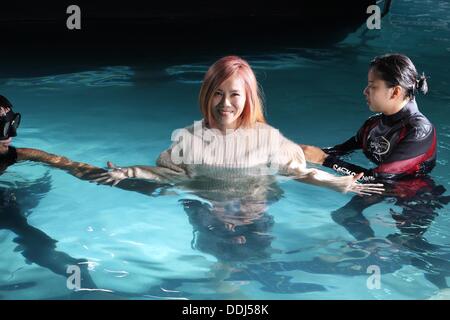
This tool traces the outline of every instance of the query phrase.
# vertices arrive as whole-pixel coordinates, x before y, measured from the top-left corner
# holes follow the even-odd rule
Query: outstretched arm
[[[85,180],[90,180],[89,178],[91,174],[106,172],[106,170],[90,165],[86,163],[78,162],[73,161],[65,157],[45,152],[41,150],[28,148],[17,148],[17,161],[30,161],[44,163],[56,168],[62,169],[79,178]]]
[[[140,165],[121,168],[116,166],[110,162],[108,162],[108,166],[111,170],[104,173],[97,174],[94,180],[95,182],[115,185],[124,179],[130,178],[169,184],[176,183],[189,178],[186,170],[184,166],[175,164],[171,158],[170,149],[161,153],[161,154],[157,160],[157,166],[146,166]]]
[[[363,177],[363,172],[355,175],[343,176],[336,176],[328,173],[321,170],[315,169],[306,169],[298,171],[296,180],[306,183],[320,186],[329,188],[336,191],[344,193],[353,192],[357,194],[362,195],[382,194],[385,190],[383,187],[383,184],[361,184],[357,181]]]
[[[307,183],[329,188],[339,192],[354,192],[361,195],[379,194],[384,191],[382,184],[361,184],[356,181],[362,178],[364,174],[361,172],[357,174],[348,176],[336,176],[321,170],[306,168],[306,161],[307,157],[300,146],[287,139],[284,139],[281,145],[281,153],[280,161],[283,165],[283,170],[285,174],[294,176],[296,180]],[[316,150],[315,156],[318,158],[321,154]]]
[[[82,180],[93,180],[98,174],[107,173],[107,170],[85,163],[73,161],[65,157],[51,154],[41,150],[28,148],[17,148],[17,161],[32,161],[46,164],[56,168],[62,169]],[[141,180],[126,179],[121,181],[116,186],[124,190],[135,191],[147,195],[153,195],[156,189],[168,186],[169,185]]]

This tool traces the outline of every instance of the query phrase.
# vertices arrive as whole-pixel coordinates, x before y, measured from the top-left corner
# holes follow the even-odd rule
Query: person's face
[[[224,130],[227,129],[236,129],[238,125],[238,120],[243,112],[246,100],[246,94],[244,81],[236,74],[235,74],[223,82],[213,94],[212,101],[212,113],[218,129]]]
[[[366,98],[367,103],[371,111],[375,112],[388,113],[396,102],[395,95],[393,95],[394,91],[394,88],[389,88],[384,80],[380,79],[376,72],[371,68],[368,73],[368,84],[363,93]]]
[[[8,139],[4,140],[0,140],[0,155],[8,152],[8,148],[12,141],[12,139],[10,136]],[[7,108],[0,107],[0,118],[6,116],[6,113],[10,111],[10,110],[11,109]]]

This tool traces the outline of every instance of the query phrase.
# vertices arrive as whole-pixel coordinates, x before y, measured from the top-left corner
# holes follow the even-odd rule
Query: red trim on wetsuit
[[[392,191],[397,197],[404,198],[411,198],[417,195],[419,191],[424,190],[425,187],[428,192],[431,192],[433,188],[428,180],[421,178],[417,178],[413,179],[408,179],[403,181],[398,179],[393,187]]]
[[[420,170],[420,165],[425,161],[431,158],[434,154],[436,150],[436,131],[434,128],[433,133],[433,141],[431,146],[426,153],[413,158],[379,165],[378,167],[374,169],[374,172],[379,173],[388,173],[393,174],[408,173],[406,174],[414,173]]]
[[[376,119],[376,121],[374,121],[369,125],[368,125],[364,128],[364,132],[362,136],[362,149],[365,150],[367,146],[367,138],[370,131],[378,125],[381,120],[381,118],[379,117],[378,117],[374,119]]]

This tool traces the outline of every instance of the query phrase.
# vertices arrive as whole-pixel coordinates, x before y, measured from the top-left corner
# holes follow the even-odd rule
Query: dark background
[[[138,61],[149,57],[169,62],[182,56],[190,59],[206,55],[249,54],[256,52],[269,52],[288,47],[325,47],[333,45],[364,24],[369,16],[366,12],[368,6],[377,2],[375,0],[343,1],[272,1],[268,3],[257,1],[172,1],[144,2],[131,0],[120,3],[105,1],[60,1],[56,2],[42,1],[29,2],[25,1],[4,2],[0,3],[0,71],[11,76],[21,76],[32,75],[39,71],[58,68],[70,69],[73,59],[89,65],[106,65],[125,60]],[[66,21],[69,16],[66,12],[68,5],[77,4],[81,9],[81,30],[67,30]],[[14,61],[15,67],[11,67],[10,61]]]

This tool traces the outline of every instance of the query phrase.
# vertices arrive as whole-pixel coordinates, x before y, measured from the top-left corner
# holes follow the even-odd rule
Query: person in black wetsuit
[[[423,235],[437,215],[436,210],[449,203],[450,197],[443,195],[446,190],[443,186],[437,185],[432,178],[427,175],[435,166],[437,154],[437,145],[436,130],[431,122],[419,111],[415,98],[418,92],[427,93],[428,87],[425,75],[419,75],[410,59],[403,54],[388,54],[371,60],[368,76],[368,84],[364,92],[370,110],[378,113],[367,120],[354,136],[343,143],[330,148],[320,148],[312,146],[302,145],[307,161],[323,165],[343,174],[352,175],[363,172],[363,181],[375,181],[384,183],[386,190],[385,194],[368,197],[355,197],[343,207],[331,213],[333,220],[344,227],[358,240],[364,240],[375,236],[369,222],[362,214],[363,210],[390,197],[395,198],[395,204],[403,209],[401,213],[391,209],[391,214],[400,232],[386,237],[393,242],[398,242],[415,253],[425,253],[426,259],[413,259],[412,264],[418,266],[426,261],[438,265],[449,265],[448,261],[440,261],[430,257],[441,248],[427,242]],[[341,158],[361,148],[366,157],[376,164],[375,168],[368,169],[351,163]],[[424,273],[426,277],[441,289],[447,287],[444,274],[428,266],[429,272]]]
[[[30,225],[27,218],[33,207],[37,205],[40,198],[50,190],[51,181],[50,176],[46,174],[43,178],[37,180],[31,183],[18,182],[11,184],[6,181],[0,187],[0,230],[4,229],[9,230],[18,236],[13,241],[18,244],[18,248],[28,263],[35,263],[65,277],[68,277],[67,268],[70,265],[76,265],[80,267],[82,288],[87,288],[92,289],[96,287],[89,274],[87,266],[87,260],[74,258],[64,252],[56,250],[56,245],[57,241],[53,239],[41,230]],[[14,113],[10,102],[4,97],[0,95],[0,177],[6,169],[17,161],[17,150],[10,145],[20,123],[20,114]]]
[[[89,274],[87,260],[75,258],[64,252],[57,250],[57,241],[39,229],[29,224],[28,216],[41,198],[51,189],[50,175],[46,174],[45,176],[35,181],[26,183],[18,182],[0,181],[0,231],[4,229],[13,232],[17,237],[13,240],[18,246],[16,250],[20,251],[27,263],[34,263],[64,277],[68,277],[72,274],[67,272],[69,266],[77,265],[80,269],[80,279],[81,291],[70,292],[77,298],[85,298],[88,293],[92,291],[102,294]],[[106,172],[105,169],[74,161],[67,158],[45,152],[41,150],[28,148],[16,148],[11,145],[13,139],[17,134],[17,130],[20,124],[20,114],[14,112],[11,102],[5,97],[0,94],[0,177],[4,174],[7,168],[21,161],[30,161],[37,162],[61,169],[83,180],[91,180],[90,175],[95,173]],[[154,195],[155,190],[163,190],[166,186],[162,184],[156,184],[143,181],[133,181],[129,179],[120,182],[117,187],[142,193],[146,195]],[[14,284],[2,287],[14,287],[19,284]],[[28,283],[24,285],[35,285],[32,283]],[[113,298],[109,294],[108,299]]]
[[[11,104],[4,96],[0,95],[0,172],[1,172],[16,161],[17,155],[15,148],[9,147],[12,141],[12,137],[16,136],[16,131],[20,123],[21,116],[17,113],[14,113],[11,108],[12,108]]]
[[[371,63],[368,75],[368,84],[364,92],[370,110],[378,113],[367,120],[354,136],[343,143],[330,148],[319,149],[315,147],[302,145],[308,161],[321,164],[338,172],[353,175],[360,172],[364,173],[363,181],[372,181],[378,179],[398,179],[404,177],[413,177],[422,176],[430,172],[436,164],[436,130],[430,121],[419,111],[415,98],[417,92],[427,93],[428,88],[425,75],[419,76],[412,62],[408,57],[398,54],[391,54],[375,58]],[[360,148],[369,160],[376,164],[376,168],[368,169],[346,162],[340,157]]]

